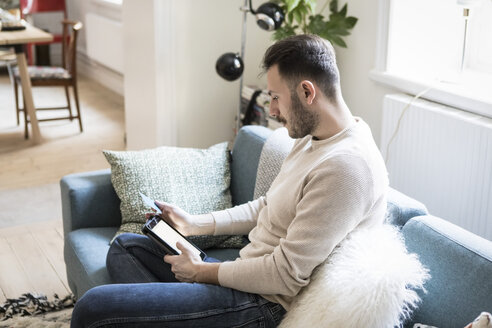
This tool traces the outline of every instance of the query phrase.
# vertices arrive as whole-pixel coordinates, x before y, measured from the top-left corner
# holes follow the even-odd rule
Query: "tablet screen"
[[[177,241],[179,241],[183,244],[190,248],[195,255],[200,256],[200,251],[190,243],[178,233],[162,220],[159,220],[157,224],[151,230],[159,237],[163,240],[179,254],[181,254],[181,252],[176,246]]]

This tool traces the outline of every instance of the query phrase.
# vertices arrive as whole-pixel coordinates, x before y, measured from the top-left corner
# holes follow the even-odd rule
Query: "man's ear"
[[[302,91],[303,98],[309,106],[310,105],[312,104],[316,96],[316,90],[313,83],[311,81],[307,80],[303,80],[300,84]]]

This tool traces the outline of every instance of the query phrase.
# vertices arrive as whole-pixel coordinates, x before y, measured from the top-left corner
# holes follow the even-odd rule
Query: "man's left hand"
[[[193,253],[191,249],[188,248],[184,245],[177,241],[176,247],[181,251],[181,255],[168,255],[164,256],[164,261],[172,266],[171,270],[175,275],[176,279],[182,282],[198,282],[197,278],[200,271],[200,264],[203,262],[200,256]]]

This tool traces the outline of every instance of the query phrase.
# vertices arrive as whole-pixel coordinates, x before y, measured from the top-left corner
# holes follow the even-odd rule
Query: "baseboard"
[[[78,66],[77,71],[79,74],[96,81],[106,87],[121,95],[125,94],[124,93],[124,82],[123,75],[120,73],[110,69],[105,66],[98,63],[90,59],[84,51],[78,50],[77,55],[77,64]]]

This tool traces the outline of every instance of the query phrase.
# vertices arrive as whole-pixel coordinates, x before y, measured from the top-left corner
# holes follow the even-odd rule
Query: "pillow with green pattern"
[[[175,204],[191,214],[201,214],[224,209],[231,207],[230,182],[230,157],[226,142],[212,146],[207,149],[200,149],[176,147],[162,147],[137,151],[102,151],[111,166],[111,180],[114,188],[121,202],[120,208],[122,216],[122,223],[114,238],[122,233],[129,232],[141,234],[141,228],[146,219],[144,214],[151,210],[142,202],[139,191],[153,199]],[[243,236],[192,236],[188,238],[203,250],[212,247],[231,248],[242,248],[247,242]]]

